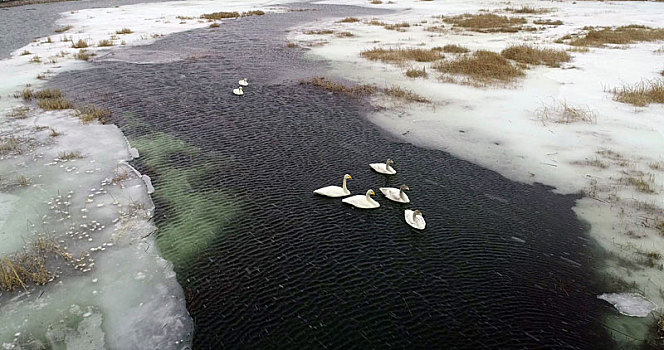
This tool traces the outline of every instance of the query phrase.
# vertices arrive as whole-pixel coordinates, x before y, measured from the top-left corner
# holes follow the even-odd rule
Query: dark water
[[[316,10],[231,20],[217,29],[205,29],[173,35],[147,47],[131,48],[112,57],[134,57],[197,52],[186,60],[159,64],[140,64],[103,60],[93,63],[91,69],[63,74],[51,82],[82,103],[95,103],[114,110],[114,120],[143,154],[135,165],[154,179],[160,247],[167,258],[173,260],[196,324],[195,349],[242,348],[578,348],[613,348],[611,340],[601,323],[601,314],[609,308],[596,298],[598,287],[591,273],[593,260],[592,245],[570,208],[576,197],[552,194],[546,187],[514,183],[497,174],[439,151],[419,148],[388,136],[365,119],[366,102],[333,95],[297,83],[297,78],[326,73],[324,66],[302,60],[302,49],[285,48],[284,30],[292,25],[324,16],[360,15],[367,10],[349,7],[315,6]],[[398,205],[379,197],[381,209],[368,211],[355,210],[336,200],[312,196],[312,189],[340,182],[344,172],[354,175],[349,188],[357,194],[384,185],[409,184],[413,206]],[[429,225],[425,232],[414,232],[403,221],[403,208],[421,208]],[[389,157],[397,160],[398,175],[387,178],[371,172],[367,164]],[[243,99],[230,94],[238,79],[247,76],[251,83]],[[193,247],[184,254],[181,247]]]
[[[4,8],[0,8],[0,60],[9,57],[10,53],[15,50],[26,45],[35,38],[44,37],[50,35],[60,35],[53,31],[59,27],[55,22],[60,18],[60,13],[90,8],[119,6],[132,4],[154,2],[162,2],[167,0],[83,0],[79,1],[72,1]]]

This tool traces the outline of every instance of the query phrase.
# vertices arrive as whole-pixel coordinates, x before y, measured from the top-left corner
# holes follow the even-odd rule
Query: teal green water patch
[[[158,132],[132,140],[132,145],[138,149],[141,155],[140,160],[149,170],[155,189],[153,196],[155,203],[163,209],[165,217],[158,224],[157,244],[164,257],[180,268],[186,265],[209,246],[224,232],[229,230],[230,221],[235,215],[236,203],[232,202],[229,195],[222,189],[203,189],[201,184],[219,169],[211,165],[205,152],[169,134]],[[177,161],[177,159],[191,159],[193,164]]]

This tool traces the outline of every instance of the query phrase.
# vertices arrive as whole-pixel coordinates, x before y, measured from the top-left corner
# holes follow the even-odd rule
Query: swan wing
[[[367,209],[377,208],[381,205],[377,202],[372,200],[371,202],[367,200],[366,196],[364,195],[357,195],[346,198],[343,199],[342,202],[345,203],[352,205],[358,208]]]
[[[416,229],[422,230],[426,227],[426,223],[423,217],[418,215],[415,221],[413,219],[413,211],[411,210],[405,210],[404,213],[404,217],[407,224]]]
[[[378,189],[389,199],[396,202],[403,203],[409,203],[410,201],[407,195],[407,194],[404,193],[404,198],[402,198],[399,194],[401,189],[389,187],[382,187]]]
[[[396,169],[395,171],[392,167],[388,168],[387,167],[385,163],[372,163],[368,165],[375,171],[379,173],[393,175],[391,174],[396,174]]]
[[[315,190],[314,193],[320,195],[336,198],[337,197],[344,197],[350,195],[350,191],[346,190],[345,192],[342,187],[338,186],[325,186],[327,187],[320,188]]]

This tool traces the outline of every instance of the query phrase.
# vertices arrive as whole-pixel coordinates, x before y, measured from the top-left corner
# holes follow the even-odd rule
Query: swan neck
[[[405,193],[403,189],[400,188],[399,192],[399,196],[400,198],[404,198]]]
[[[366,196],[367,201],[372,202],[373,202],[373,198],[372,200],[370,193],[368,192],[367,191]]]
[[[345,191],[347,191],[347,180],[345,176],[343,179],[342,185],[342,189]]]
[[[413,212],[412,217],[413,222],[417,222],[417,215],[419,215],[415,212]]]

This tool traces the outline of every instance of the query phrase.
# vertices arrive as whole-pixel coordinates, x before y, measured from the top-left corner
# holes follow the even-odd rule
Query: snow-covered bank
[[[614,277],[660,306],[664,306],[664,281],[662,254],[664,250],[664,203],[662,193],[664,181],[664,106],[656,103],[646,107],[636,107],[614,101],[608,90],[622,85],[660,77],[664,66],[661,57],[663,42],[644,42],[610,48],[590,48],[588,52],[570,52],[574,59],[560,68],[536,66],[526,70],[526,77],[509,86],[476,87],[450,83],[434,70],[431,63],[410,61],[405,66],[366,60],[360,56],[361,51],[375,48],[430,48],[453,44],[461,45],[473,51],[482,49],[498,52],[511,45],[527,43],[545,47],[568,49],[573,47],[554,41],[566,34],[576,33],[586,26],[615,26],[637,24],[656,27],[664,22],[664,3],[659,2],[527,1],[425,1],[403,0],[378,4],[348,0],[340,3],[397,10],[395,14],[340,22],[338,17],[293,29],[289,35],[291,41],[310,48],[310,58],[330,61],[333,75],[361,83],[372,83],[381,86],[397,85],[415,92],[431,100],[431,105],[416,104],[380,110],[369,116],[376,124],[409,142],[428,147],[434,147],[494,170],[512,179],[528,183],[539,182],[556,187],[558,193],[586,193],[574,209],[581,219],[591,224],[590,235],[612,256],[602,263],[600,272]],[[529,25],[535,19],[561,20],[564,24],[511,33],[480,33],[453,28],[434,16],[489,12],[527,18]],[[586,112],[592,120],[558,124],[544,112],[565,104]],[[523,6],[549,9],[546,13],[524,14],[505,11],[506,6],[517,9]],[[410,67],[427,69],[429,78],[408,78],[404,73]],[[410,23],[398,31],[385,28],[380,23]],[[312,35],[317,29],[353,35]],[[385,101],[375,98],[376,105],[389,106]]]
[[[160,257],[153,232],[157,229],[151,222],[153,205],[148,193],[152,190],[149,182],[125,162],[138,155],[127,143],[121,131],[113,125],[83,124],[72,110],[44,111],[31,105],[28,110],[22,100],[10,97],[28,85],[35,90],[42,88],[42,80],[69,69],[85,69],[88,63],[73,56],[83,53],[100,55],[126,45],[145,45],[166,34],[209,26],[210,22],[198,19],[201,14],[220,11],[247,11],[261,9],[268,12],[269,1],[228,1],[223,3],[208,1],[179,1],[82,10],[63,14],[59,26],[72,26],[67,31],[38,39],[14,52],[11,58],[0,61],[0,71],[3,77],[0,87],[0,217],[0,253],[4,257],[20,251],[38,237],[48,237],[72,256],[70,261],[46,261],[53,281],[42,286],[29,285],[16,292],[0,291],[0,344],[6,349],[32,347],[62,348],[165,349],[184,349],[190,347],[194,324],[187,313],[183,290],[178,284],[171,264]],[[88,48],[73,48],[73,42],[86,41]],[[99,45],[102,40],[110,41],[114,46]]]

